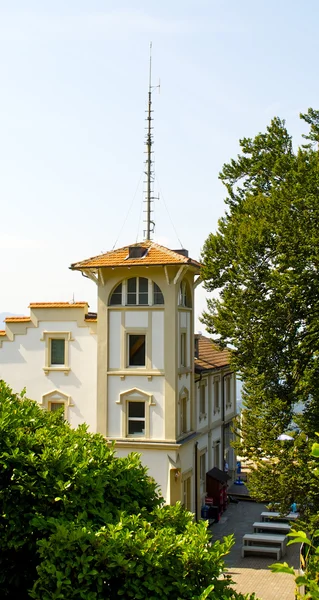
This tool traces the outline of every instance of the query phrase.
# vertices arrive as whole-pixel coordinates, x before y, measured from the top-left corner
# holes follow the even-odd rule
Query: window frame
[[[153,395],[138,388],[132,388],[119,394],[118,400],[116,400],[116,404],[122,406],[122,438],[127,439],[141,440],[150,439],[150,413],[151,407],[156,405]],[[128,433],[128,412],[129,402],[145,402],[145,434],[140,436],[132,435]]]
[[[187,362],[188,364],[187,339],[187,333],[186,329],[181,329],[180,332],[180,368],[186,368],[188,367]]]
[[[151,307],[149,306],[161,307],[165,305],[165,301],[163,292],[159,284],[152,279],[145,277],[138,276],[134,277],[130,277],[122,280],[115,285],[109,295],[108,302],[108,308],[123,307],[127,307],[131,308],[136,307]],[[121,285],[121,302],[116,303],[112,303],[113,295]],[[135,292],[128,292],[128,283],[131,279],[136,281],[136,287]],[[142,279],[147,281],[147,291],[140,292],[140,280]],[[147,304],[143,303],[140,303],[140,293],[147,294]],[[128,303],[128,293],[135,294],[135,303]],[[155,298],[156,294],[161,296],[162,302],[155,302]],[[117,292],[119,297],[120,292]]]
[[[64,406],[64,419],[68,420],[69,407],[75,406],[70,395],[64,393],[57,389],[42,395],[41,407],[50,412],[55,412],[50,410],[51,404],[61,404],[61,406]]]
[[[125,368],[130,370],[135,369],[140,370],[145,369],[150,367],[148,365],[149,361],[148,354],[147,335],[147,331],[135,330],[130,329],[126,331],[126,353]],[[143,336],[144,338],[145,351],[144,352],[144,365],[130,365],[130,336]]]
[[[207,379],[203,379],[199,381],[198,390],[199,388],[199,419],[202,419],[207,417],[207,412],[206,408],[207,404],[206,399],[206,395]]]
[[[45,345],[45,364],[43,370],[46,375],[52,371],[62,371],[67,376],[71,369],[70,364],[70,342],[74,340],[70,331],[49,331],[45,330],[42,333],[41,341],[44,341]],[[59,365],[51,364],[51,339],[62,339],[65,341],[64,354],[64,364]]]
[[[214,401],[214,415],[218,413],[220,413],[220,376],[216,376],[218,377],[214,377],[213,381]],[[217,392],[216,394],[216,390],[217,388]]]
[[[232,374],[231,374],[224,376],[225,388],[225,405],[226,409],[228,409],[232,407],[232,391],[231,387],[232,381]]]
[[[189,391],[183,386],[179,394],[179,402],[178,400],[179,408],[179,436],[182,436],[190,432],[190,420],[188,414],[188,409]]]
[[[126,400],[127,406],[127,436],[125,437],[134,438],[139,438],[143,437],[144,438],[146,434],[146,412],[147,412],[145,400],[132,399],[128,399]],[[144,417],[130,417],[130,405],[134,405],[132,404],[139,404],[143,405],[144,409]],[[129,426],[130,422],[143,422],[144,424],[144,433],[145,434],[141,433],[137,435],[129,432]]]

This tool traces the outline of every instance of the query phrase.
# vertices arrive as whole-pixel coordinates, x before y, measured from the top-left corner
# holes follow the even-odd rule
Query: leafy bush
[[[301,555],[301,572],[295,578],[297,588],[304,589],[305,594],[297,592],[296,598],[301,600],[305,599],[319,600],[319,531],[318,527],[319,521],[319,515],[317,512],[308,523],[308,527],[309,531],[308,536],[303,530],[293,531],[288,534],[291,538],[287,545],[295,543],[303,544],[305,550],[304,555]],[[295,575],[295,570],[286,563],[276,563],[270,566],[273,572],[286,572]],[[319,457],[319,443],[313,443],[312,447],[311,456],[318,460]],[[311,461],[311,470],[317,478],[319,476],[319,471],[318,467],[313,469]]]
[[[0,598],[48,600],[69,599],[101,600],[121,597],[150,600],[172,598],[184,600],[227,599],[242,600],[246,597],[231,590],[229,579],[220,577],[224,569],[223,557],[229,550],[233,542],[231,537],[211,545],[205,523],[195,524],[191,515],[180,506],[164,506],[155,482],[149,478],[137,455],[133,453],[126,458],[117,458],[102,436],[90,434],[84,425],[73,431],[60,414],[45,412],[35,403],[13,393],[4,382],[0,383]]]

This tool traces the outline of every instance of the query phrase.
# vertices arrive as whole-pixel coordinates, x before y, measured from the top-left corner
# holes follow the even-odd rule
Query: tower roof
[[[103,268],[142,266],[187,265],[194,267],[198,270],[202,266],[199,262],[188,257],[186,251],[171,250],[150,240],[146,240],[141,242],[110,251],[82,261],[71,264],[71,270],[77,270]]]

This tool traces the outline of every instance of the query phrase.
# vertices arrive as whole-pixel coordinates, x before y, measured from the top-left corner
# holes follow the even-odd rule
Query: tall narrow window
[[[220,408],[219,397],[219,387],[220,389],[219,382],[219,378],[215,378],[214,381],[214,413],[219,412]]]
[[[128,426],[127,430],[129,436],[145,436],[145,402],[138,402],[128,402]]]
[[[65,363],[65,339],[56,339],[52,338],[51,340],[50,357],[50,362],[51,366],[60,365],[64,365]]]
[[[141,305],[148,305],[148,279],[146,278],[140,278],[142,277],[138,278],[138,286],[139,290],[138,297],[139,299],[138,304]]]
[[[191,511],[191,476],[190,476],[183,480],[183,504],[186,510]]]
[[[189,287],[187,281],[183,280],[180,285],[179,292],[178,302],[179,306],[187,307],[191,307],[192,305],[191,297]]]
[[[164,299],[163,294],[159,286],[154,282],[153,285],[153,304],[155,305],[164,304]]]
[[[128,334],[128,366],[134,366],[138,367],[145,366],[146,362],[146,338],[145,334]]]
[[[181,421],[181,433],[186,433],[187,431],[187,399],[184,395],[184,397],[182,397],[180,401]]]
[[[205,485],[206,483],[206,453],[204,453],[200,455],[200,479],[201,485]]]
[[[199,386],[200,398],[200,415],[204,415],[206,411],[206,401],[205,403],[206,397],[206,392],[204,384]]]
[[[121,305],[122,303],[122,283],[120,283],[114,290],[111,296],[109,304],[113,306],[114,305]]]
[[[216,442],[214,449],[214,466],[218,468],[220,468],[220,441]]]
[[[230,375],[225,378],[225,404],[227,408],[230,408],[232,404],[231,395],[231,375]]]
[[[184,331],[182,334],[181,332],[180,343],[180,366],[182,367],[186,367],[187,365],[187,353],[186,338],[186,334]]]
[[[127,282],[127,304],[130,305],[136,305],[137,303],[137,278],[129,278]]]

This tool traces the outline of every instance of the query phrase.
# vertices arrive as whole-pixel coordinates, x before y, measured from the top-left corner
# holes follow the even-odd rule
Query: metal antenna
[[[146,229],[144,232],[144,238],[147,240],[151,240],[151,235],[154,233],[155,223],[152,219],[152,203],[154,199],[153,191],[154,177],[154,170],[152,167],[153,163],[152,158],[153,151],[152,150],[153,141],[152,130],[152,93],[153,89],[161,87],[159,85],[155,86],[151,86],[152,64],[152,41],[150,45],[149,72],[149,80],[148,103],[147,117],[146,152],[147,156],[145,164],[145,173],[146,177],[145,184],[145,198],[146,210],[144,211],[146,214],[146,219],[143,220],[146,222]]]

